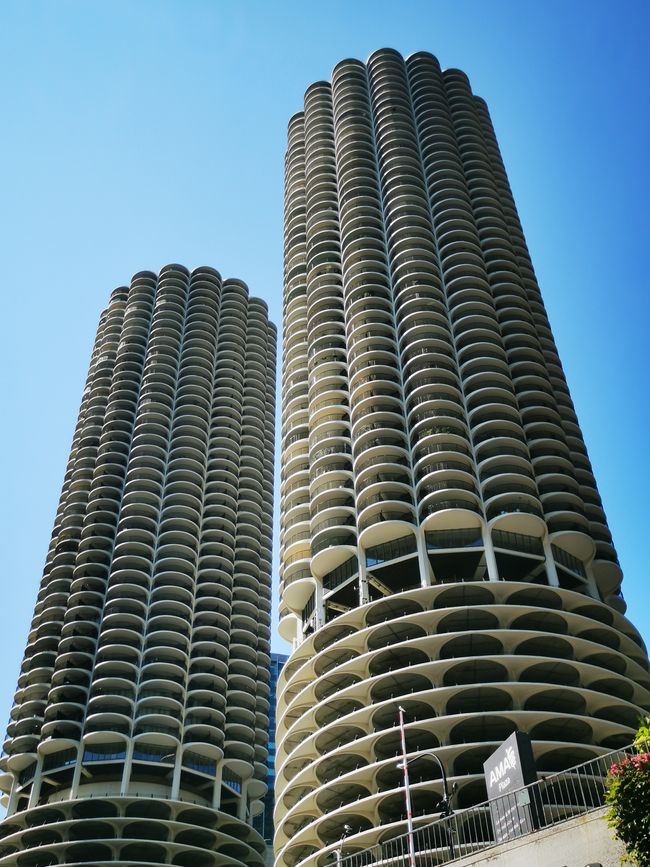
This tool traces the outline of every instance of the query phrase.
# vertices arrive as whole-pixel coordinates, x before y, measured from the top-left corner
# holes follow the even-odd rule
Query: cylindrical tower
[[[639,714],[650,708],[650,679],[644,642],[624,616],[620,569],[486,107],[459,70],[442,71],[435,57],[423,52],[404,59],[393,50],[380,50],[365,63],[346,59],[335,68],[331,82],[317,82],[306,91],[304,109],[289,122],[285,196],[285,280],[281,506],[281,634],[295,646],[279,684],[276,780],[276,867],[325,866],[349,824],[344,850],[352,852],[405,831],[402,773],[396,766],[398,705],[405,708],[414,811],[420,823],[435,817],[442,790],[436,763],[415,756],[433,748],[458,787],[459,807],[485,799],[481,763],[516,728],[530,733],[540,771],[561,769],[631,741]]]
[[[168,265],[160,273],[140,272],[128,286],[114,291],[100,322],[4,749],[1,784],[7,793],[8,816],[0,826],[0,863],[40,865],[91,862],[170,864],[186,867],[216,867],[223,864],[263,865],[265,844],[250,825],[265,793],[269,700],[270,591],[276,331],[263,301],[250,297],[244,282],[222,279],[216,270]]]

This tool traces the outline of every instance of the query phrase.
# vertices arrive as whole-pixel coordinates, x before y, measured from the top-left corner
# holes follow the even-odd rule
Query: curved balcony
[[[452,777],[457,772],[461,787],[480,782],[484,759],[514,727],[530,730],[540,767],[581,755],[582,744],[591,744],[591,756],[607,749],[606,742],[624,727],[626,737],[633,729],[633,707],[627,717],[611,717],[604,683],[616,662],[598,657],[597,645],[607,655],[610,638],[590,615],[612,618],[611,609],[596,601],[588,611],[580,594],[523,584],[503,582],[474,589],[468,585],[420,589],[350,611],[337,619],[336,662],[330,644],[322,643],[327,626],[306,640],[287,667],[287,687],[280,696],[278,815],[280,829],[286,820],[295,833],[290,846],[298,840],[303,830],[292,824],[294,815],[331,816],[330,799],[338,798],[334,812],[358,800],[360,781],[374,805],[387,803],[385,793],[401,792],[401,779],[394,769],[394,754],[399,752],[399,734],[395,727],[395,702],[404,704],[407,715],[407,750],[436,746]],[[414,776],[415,788],[437,779],[437,770],[430,778]],[[644,680],[647,697],[650,680],[635,667],[634,676]],[[558,657],[573,660],[564,672]],[[445,667],[444,673],[431,674],[433,665]],[[275,842],[290,841],[282,830]],[[394,638],[387,649],[384,633]],[[479,719],[474,712],[478,703],[483,711]],[[587,688],[578,685],[579,678],[586,678]],[[552,729],[559,713],[563,719]],[[346,622],[355,627],[345,632]],[[287,802],[285,793],[295,793]]]

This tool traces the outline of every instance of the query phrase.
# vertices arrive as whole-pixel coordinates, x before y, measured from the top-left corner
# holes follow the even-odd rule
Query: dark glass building
[[[287,655],[271,653],[270,676],[270,700],[269,725],[267,792],[263,801],[264,807],[262,812],[256,821],[255,825],[260,831],[268,846],[272,845],[274,829],[273,816],[275,801],[275,768],[276,746],[275,740],[276,724],[276,709],[278,680],[281,672],[288,658]]]

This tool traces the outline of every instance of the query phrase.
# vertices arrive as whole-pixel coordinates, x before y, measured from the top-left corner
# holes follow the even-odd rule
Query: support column
[[[82,766],[82,761],[85,748],[82,742],[80,743],[78,749],[76,764],[74,769],[70,792],[70,798],[73,799],[78,796],[78,790],[81,776]]]
[[[560,584],[558,575],[550,541],[547,535],[545,534],[542,541],[545,558],[548,581],[550,586],[559,587]]]
[[[213,801],[212,805],[214,810],[219,810],[221,802],[221,794],[223,771],[223,760],[221,760],[217,763],[216,770],[213,794]]]
[[[323,602],[324,591],[321,579],[315,578],[316,585],[315,590],[314,604],[315,618],[314,629],[316,630],[325,623],[324,600]]]
[[[416,528],[416,535],[417,550],[420,578],[421,587],[429,587],[433,585],[434,581],[434,576],[427,550],[425,531],[421,528]]]
[[[499,581],[500,579],[497,562],[490,530],[488,526],[484,525],[482,528],[482,532],[488,577],[490,581]]]
[[[16,810],[18,805],[19,797],[18,784],[18,780],[16,776],[14,776],[10,795],[7,808],[7,817],[11,816]]]
[[[42,780],[43,754],[38,754],[31,791],[28,804],[28,809],[36,806],[40,795]]]
[[[132,767],[133,749],[133,742],[130,737],[126,745],[124,765],[120,788],[120,795],[127,795],[129,785]]]
[[[179,798],[181,778],[182,762],[182,748],[179,744],[176,749],[174,768],[173,772],[170,796],[172,800],[178,800]]]
[[[358,547],[359,585],[359,605],[366,605],[370,600],[365,551]]]
[[[600,601],[604,601],[602,598],[598,588],[596,580],[593,573],[592,564],[591,562],[585,565],[585,571],[589,595],[593,598]]]
[[[241,792],[238,809],[237,818],[246,822],[248,809],[248,781],[243,781],[242,784]]]

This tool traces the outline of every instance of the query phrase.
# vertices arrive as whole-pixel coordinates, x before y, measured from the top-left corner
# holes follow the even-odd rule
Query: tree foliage
[[[650,867],[650,716],[641,723],[635,742],[636,753],[611,766],[609,771],[606,800],[610,807],[608,815],[609,825],[615,829],[616,836],[624,843],[629,861],[633,860],[641,867]]]

